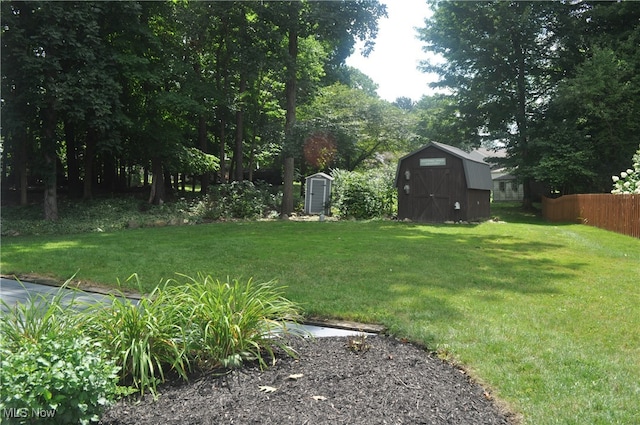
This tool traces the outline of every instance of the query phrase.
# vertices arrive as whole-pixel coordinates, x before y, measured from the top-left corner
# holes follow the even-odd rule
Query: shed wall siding
[[[396,183],[398,192],[398,218],[424,222],[438,222],[486,218],[490,216],[490,187],[491,180],[488,166],[481,170],[482,164],[466,166],[472,172],[473,186],[480,186],[483,190],[470,188],[467,183],[470,177],[466,175],[465,164],[463,159],[444,150],[435,145],[427,145],[426,147],[403,158],[399,163]],[[455,210],[454,206],[456,202],[460,202],[461,210]],[[481,174],[482,170],[486,171],[486,176]],[[408,186],[408,194],[404,186]],[[406,174],[407,170],[409,174],[408,180]],[[443,157],[445,161],[444,166],[442,162]],[[486,191],[483,186],[488,186]]]

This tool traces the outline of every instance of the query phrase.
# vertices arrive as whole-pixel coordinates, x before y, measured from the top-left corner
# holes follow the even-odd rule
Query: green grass
[[[428,225],[382,221],[358,222],[232,222],[190,226],[133,229],[108,233],[90,233],[56,236],[25,236],[2,238],[2,273],[36,273],[65,279],[77,272],[76,279],[112,285],[138,272],[143,292],[180,272],[191,276],[199,272],[218,277],[267,281],[275,279],[285,287],[283,295],[302,306],[306,314],[382,323],[393,333],[424,344],[468,368],[472,374],[532,424],[640,424],[640,240],[587,226],[550,224],[503,207],[493,208],[507,223],[488,222],[478,225]]]

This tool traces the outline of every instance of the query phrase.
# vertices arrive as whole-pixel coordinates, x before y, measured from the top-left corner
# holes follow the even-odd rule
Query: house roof
[[[515,175],[511,174],[509,170],[505,168],[500,168],[502,169],[492,170],[492,179],[495,180],[515,180],[517,179]]]
[[[462,160],[465,173],[465,177],[468,189],[489,190],[493,190],[493,185],[491,176],[490,167],[483,159],[483,156],[477,153],[469,153],[456,147],[436,142],[431,142],[426,145],[400,158],[399,164],[405,159],[412,156],[429,147],[433,146],[454,156]],[[396,186],[398,181],[399,165],[396,174]]]

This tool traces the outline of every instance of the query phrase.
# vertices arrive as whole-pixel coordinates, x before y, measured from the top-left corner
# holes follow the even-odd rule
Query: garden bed
[[[417,346],[386,336],[355,337],[342,338],[296,339],[289,342],[298,354],[297,360],[278,353],[276,365],[264,371],[252,365],[223,374],[207,374],[192,377],[189,382],[175,381],[159,387],[160,396],[155,402],[150,394],[141,400],[136,397],[120,401],[105,412],[101,420],[102,424],[294,424],[453,424],[510,424],[516,422],[516,417],[499,406],[488,391],[476,383],[462,370],[447,363]]]

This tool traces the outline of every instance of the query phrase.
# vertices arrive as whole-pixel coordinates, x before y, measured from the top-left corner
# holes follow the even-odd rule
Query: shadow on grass
[[[309,314],[367,321],[379,321],[406,314],[429,321],[452,321],[464,316],[458,297],[500,302],[507,294],[555,294],[589,262],[577,262],[564,254],[566,248],[559,239],[547,239],[544,231],[532,231],[527,227],[488,223],[479,226],[451,225],[426,225],[385,221],[304,223],[278,221],[274,222],[219,223],[184,227],[139,229],[110,233],[13,240],[3,253],[3,267],[28,270],[35,265],[44,265],[45,271],[67,277],[79,270],[91,273],[88,280],[109,284],[138,272],[142,281],[153,286],[177,273],[193,274],[201,272],[218,277],[227,276],[267,281],[275,279],[286,288],[286,296],[302,304]],[[534,226],[552,226],[537,220]]]

